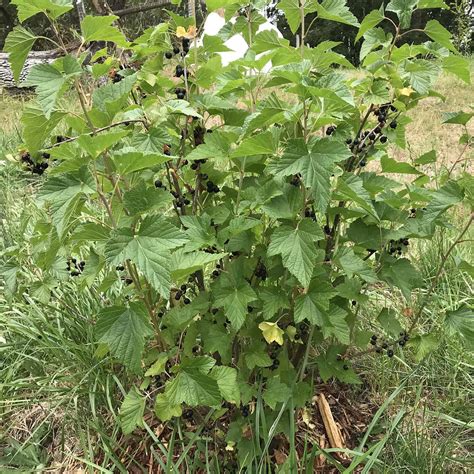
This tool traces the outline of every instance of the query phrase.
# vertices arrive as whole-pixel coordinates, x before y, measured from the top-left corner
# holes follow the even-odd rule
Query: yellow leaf
[[[259,328],[262,332],[265,339],[269,344],[275,341],[280,345],[283,345],[283,337],[284,331],[278,327],[277,323],[267,322],[263,322],[259,324]]]
[[[405,96],[409,97],[411,95],[415,92],[411,87],[407,87],[399,90],[399,94]]]
[[[195,37],[196,35],[196,26],[194,25],[190,25],[188,28],[187,35],[188,35],[187,37],[191,39]]]
[[[179,38],[188,36],[187,35],[187,33],[184,27],[180,26],[178,26],[176,32],[176,36]]]

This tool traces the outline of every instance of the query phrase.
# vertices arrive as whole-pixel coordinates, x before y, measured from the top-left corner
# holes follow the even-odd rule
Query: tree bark
[[[132,14],[139,13],[159,8],[171,4],[171,0],[159,0],[155,2],[147,5],[140,5],[133,7],[131,7],[120,10],[113,11],[113,14],[121,17],[126,16]]]
[[[84,1],[82,0],[76,0],[75,3],[77,13],[79,18],[79,22],[81,23],[82,22],[86,15],[85,7],[84,5]]]

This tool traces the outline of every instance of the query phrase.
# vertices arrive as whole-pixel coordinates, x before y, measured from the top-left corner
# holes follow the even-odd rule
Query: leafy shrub
[[[439,96],[433,88],[438,75],[445,70],[469,82],[468,63],[454,51],[449,32],[433,19],[423,29],[428,39],[424,44],[396,46],[409,29],[414,8],[444,7],[439,0],[392,1],[387,7],[395,31],[388,35],[376,26],[387,17],[383,10],[372,11],[359,25],[342,0],[304,3],[288,0],[279,3],[293,32],[305,33],[304,15],[316,12],[320,18],[360,27],[362,74],[352,75],[337,67],[351,68],[347,60],[332,50],[337,44],[325,41],[314,48],[294,48],[272,31],[256,32],[263,19],[253,5],[212,1],[208,9],[224,8],[228,17],[238,10],[237,20],[218,35],[195,42],[193,20],[172,14],[169,22],[151,28],[130,43],[121,32],[113,16],[86,17],[81,26],[82,46],[51,63],[33,67],[25,84],[36,88],[37,101],[28,105],[22,118],[24,147],[20,159],[26,169],[45,178],[38,196],[39,214],[30,243],[31,254],[12,248],[2,274],[12,298],[19,287],[40,301],[49,302],[53,288],[75,278],[81,290],[94,293],[105,308],[96,316],[97,357],[112,356],[138,379],[123,401],[120,420],[126,434],[141,426],[147,398],[145,392],[154,386],[154,412],[163,422],[182,415],[186,407],[215,407],[217,417],[234,410],[227,440],[245,450],[240,430],[252,410],[248,406],[261,392],[267,413],[303,406],[311,396],[311,378],[307,370],[312,348],[317,350],[316,364],[323,381],[333,377],[345,383],[360,383],[350,358],[373,350],[391,356],[406,344],[430,346],[430,335],[411,337],[432,291],[421,278],[407,251],[412,239],[431,239],[437,226],[447,226],[446,211],[467,200],[472,207],[473,179],[464,174],[456,179],[447,171],[438,190],[422,168],[436,161],[435,149],[403,164],[389,156],[390,145],[405,148],[406,111],[415,108],[422,99]],[[408,321],[388,305],[374,321],[367,321],[362,310],[370,296],[399,291],[413,315]],[[37,38],[21,25],[9,34],[7,45],[13,70],[18,79],[26,56]],[[17,2],[20,20],[41,12],[53,22],[71,7],[67,2]],[[245,57],[222,69],[219,53],[226,51],[225,40],[239,31],[251,46]],[[464,307],[446,316],[447,325],[472,340],[472,312]],[[34,261],[38,280],[22,281],[21,266]],[[445,121],[465,125],[473,113],[452,113]],[[88,46],[107,41],[107,47],[92,53]],[[268,74],[261,72],[271,59],[273,67]],[[54,42],[62,46],[61,32]]]

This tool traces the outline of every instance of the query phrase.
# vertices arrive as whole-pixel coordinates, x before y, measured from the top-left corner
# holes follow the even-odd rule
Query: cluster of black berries
[[[124,271],[125,269],[126,268],[122,265],[117,265],[116,268],[117,271]]]
[[[167,188],[160,179],[156,179],[158,180],[155,180],[154,184],[156,188],[160,188],[164,190],[167,190]]]
[[[268,368],[271,370],[275,370],[279,367],[280,363],[278,359],[278,355],[279,347],[278,343],[272,342],[269,347],[270,351],[269,350],[269,355],[272,361],[272,365]]]
[[[394,255],[395,254],[399,256],[402,254],[403,248],[409,245],[409,239],[405,238],[403,238],[396,241],[392,239],[389,242],[388,251],[390,255]]]
[[[220,188],[216,184],[209,180],[206,184],[206,189],[208,193],[218,193],[220,192]]]
[[[390,358],[394,356],[394,352],[393,349],[389,348],[389,345],[386,341],[379,345],[377,335],[373,334],[371,337],[370,343],[374,346],[377,353],[383,353],[385,350],[388,357]],[[396,341],[398,345],[402,347],[406,345],[406,343],[409,339],[408,334],[404,331],[399,333],[400,338]]]
[[[187,69],[183,68],[181,65],[177,65],[175,69],[175,77],[179,78],[179,77],[183,76],[187,76]]]
[[[25,169],[29,171],[34,174],[42,175],[49,165],[46,161],[36,162],[33,161],[29,152],[25,151],[20,155],[21,162],[25,165]],[[49,159],[50,155],[47,153],[43,153],[43,159]]]
[[[175,93],[177,97],[177,99],[183,100],[185,98],[186,94],[186,89],[179,87],[175,89]]]
[[[204,138],[207,130],[199,125],[194,128],[193,134],[194,138],[194,144],[196,147],[204,143]]]
[[[311,208],[306,208],[305,211],[305,217],[310,218],[315,221],[317,220],[316,217],[315,211]]]
[[[212,278],[217,278],[220,274],[222,270],[222,269],[220,264],[216,264],[216,268],[213,270],[212,274]],[[214,248],[216,248],[215,246]],[[212,248],[211,249],[212,251]]]
[[[213,247],[208,247],[203,249],[204,252],[212,254],[217,253],[218,253],[218,250],[216,246],[211,246]]]
[[[85,262],[83,261],[77,262],[77,259],[73,258],[68,258],[66,268],[66,270],[71,273],[69,274],[73,277],[79,276],[83,271],[85,266]]]
[[[199,160],[195,160],[191,165],[191,169],[196,171],[197,170],[199,169],[201,164],[204,164],[208,161],[205,159],[197,159]]]
[[[241,407],[241,413],[243,417],[248,417],[250,412],[249,411],[249,407],[248,405],[244,405],[242,406]]]
[[[300,185],[301,181],[301,176],[302,175],[298,174],[292,177],[290,181],[290,184],[296,187],[298,187]]]
[[[184,196],[182,196],[180,197],[178,193],[174,191],[171,191],[171,193],[175,199],[175,203],[177,207],[182,208],[186,206],[191,204],[191,200],[188,198]]]
[[[267,279],[268,273],[267,275],[267,270],[265,266],[262,262],[260,262],[257,267],[255,272],[255,276],[263,281],[264,281]]]
[[[294,336],[294,339],[297,341],[301,340],[302,338],[308,334],[308,326],[304,323],[300,323],[297,328],[297,331]]]
[[[183,301],[186,305],[191,303],[191,300],[187,297],[186,296],[186,292],[188,288],[186,284],[182,284],[179,289],[175,294],[175,300],[179,301],[184,295]]]

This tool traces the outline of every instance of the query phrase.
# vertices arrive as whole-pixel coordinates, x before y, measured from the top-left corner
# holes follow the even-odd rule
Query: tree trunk
[[[122,17],[127,15],[139,13],[159,8],[170,4],[172,2],[169,0],[159,0],[147,5],[140,5],[119,10],[114,11],[113,14]]]

